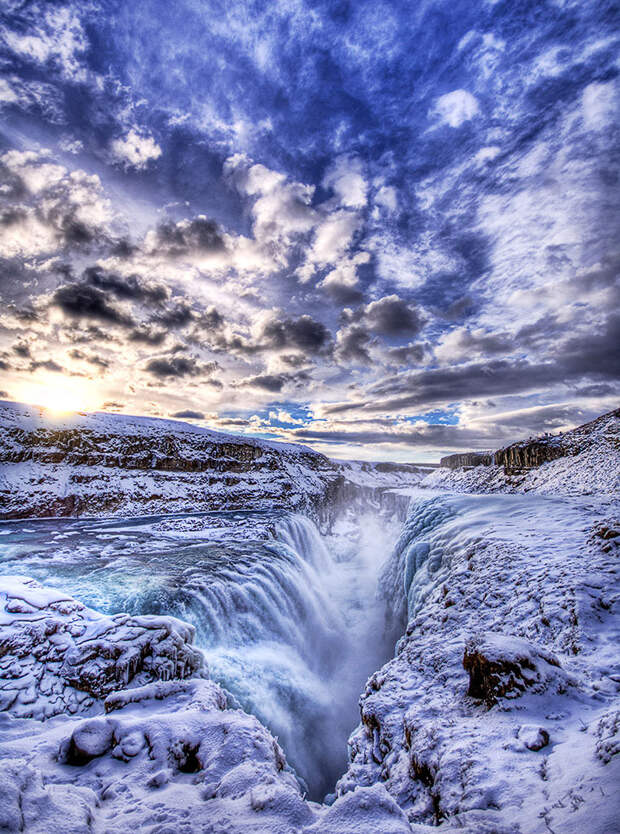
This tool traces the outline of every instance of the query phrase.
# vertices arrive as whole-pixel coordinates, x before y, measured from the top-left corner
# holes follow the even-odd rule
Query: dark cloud
[[[30,357],[31,353],[30,352],[30,345],[23,343],[19,343],[13,346],[13,352],[17,355],[21,357],[26,358]]]
[[[369,332],[363,325],[357,324],[353,324],[340,330],[338,334],[336,353],[337,358],[342,361],[363,364],[370,364],[371,360],[369,349],[372,340]]]
[[[35,371],[39,369],[43,369],[49,371],[57,373],[65,373],[65,369],[59,364],[55,361],[51,359],[47,360],[36,360],[31,361],[30,366],[30,371]]]
[[[289,379],[289,376],[285,374],[263,374],[250,377],[243,381],[243,385],[261,389],[276,393],[280,392]]]
[[[171,417],[183,419],[204,419],[205,415],[203,412],[191,410],[183,410],[181,411],[175,412],[170,415]]]
[[[110,362],[107,360],[95,354],[87,354],[77,349],[72,349],[69,353],[70,357],[80,361],[85,361],[100,368],[105,369],[110,368]]]
[[[165,251],[168,256],[173,257],[181,256],[190,252],[207,253],[215,253],[223,251],[225,247],[224,242],[216,222],[204,216],[198,217],[176,223],[169,221],[161,223],[156,230],[157,249]]]
[[[405,337],[414,338],[421,330],[424,324],[424,319],[414,305],[408,303],[398,296],[393,294],[353,310],[346,308],[341,315],[342,327],[337,335],[336,355],[339,361],[368,365],[372,362],[370,348],[378,343],[376,336],[382,336],[389,340]],[[410,346],[401,350],[401,359],[407,355],[412,355]],[[392,358],[398,360],[398,355],[394,354]]]
[[[147,281],[135,274],[124,276],[106,270],[99,266],[92,266],[84,269],[83,278],[85,283],[110,294],[120,300],[130,300],[139,302],[160,304],[168,299],[170,293],[165,285],[151,281]]]
[[[62,286],[55,291],[51,304],[58,307],[66,314],[73,317],[94,319],[125,327],[130,327],[134,324],[131,317],[117,309],[109,300],[105,292],[95,287],[84,284],[75,283]]]
[[[175,377],[179,378],[183,377],[192,376],[208,375],[214,371],[216,367],[215,363],[201,364],[195,359],[190,357],[176,356],[171,356],[153,359],[148,362],[145,367],[146,371],[154,376],[161,378]]]
[[[184,327],[194,320],[194,315],[191,308],[184,302],[180,302],[154,317],[153,321],[162,326],[175,329]]]
[[[159,345],[163,343],[167,336],[167,331],[155,328],[150,325],[141,325],[135,328],[130,332],[128,337],[130,341],[152,345]]]
[[[296,348],[307,353],[318,353],[328,345],[331,339],[330,333],[324,324],[308,315],[303,315],[297,318],[275,318],[270,320],[263,325],[260,336],[270,348],[277,349]]]
[[[575,390],[575,394],[580,397],[593,398],[605,397],[615,395],[620,396],[620,391],[619,387],[604,383],[598,383],[579,387]]]
[[[196,321],[200,328],[204,328],[210,330],[219,330],[224,324],[224,318],[214,306],[210,306],[196,317]]]
[[[121,238],[112,243],[110,250],[110,254],[114,257],[122,259],[127,259],[129,258],[138,251],[138,247],[130,242],[132,241],[125,238]]]
[[[12,206],[1,211],[0,212],[0,226],[7,227],[14,226],[25,219],[28,215],[27,211],[24,207],[16,206]]]
[[[603,330],[598,336],[581,336],[570,339],[559,350],[560,355],[553,361],[532,362],[520,358],[513,360],[499,359],[405,374],[389,378],[370,387],[367,399],[353,403],[343,403],[325,406],[328,413],[342,413],[358,410],[372,412],[401,412],[409,409],[474,399],[478,397],[499,396],[531,391],[563,383],[571,383],[584,377],[620,380],[619,344],[620,340],[620,315],[612,314]]]
[[[397,295],[391,295],[369,303],[362,311],[362,318],[369,330],[380,335],[391,336],[405,336],[409,338],[415,337],[423,327],[423,320],[419,312],[414,306],[409,304]]]
[[[409,366],[420,364],[423,362],[427,354],[428,346],[424,344],[409,344],[399,347],[389,348],[387,353],[390,362],[398,366]]]
[[[295,373],[263,374],[248,377],[240,383],[242,386],[260,389],[275,393],[281,392],[285,386],[290,385],[296,387],[311,380],[308,373],[304,371],[299,371]]]

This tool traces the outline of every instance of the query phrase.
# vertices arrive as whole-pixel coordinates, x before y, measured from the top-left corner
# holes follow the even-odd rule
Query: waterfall
[[[394,640],[383,633],[385,603],[376,596],[379,571],[395,537],[394,530],[367,513],[362,520],[352,512],[343,519],[338,532],[325,539],[308,517],[280,512],[217,513],[143,520],[57,520],[28,531],[16,522],[6,542],[2,571],[26,574],[71,593],[86,604],[107,613],[170,614],[195,625],[197,646],[203,650],[212,676],[231,693],[236,703],[256,716],[278,736],[289,762],[306,782],[310,798],[322,799],[346,767],[347,738],[359,721],[357,701],[367,679],[393,652]]]
[[[418,612],[422,599],[427,577],[436,571],[441,562],[443,551],[441,545],[432,534],[437,528],[454,515],[454,509],[444,497],[437,495],[430,498],[419,498],[411,502],[407,519],[392,554],[380,579],[381,592],[388,603],[394,630],[403,630],[407,623]]]

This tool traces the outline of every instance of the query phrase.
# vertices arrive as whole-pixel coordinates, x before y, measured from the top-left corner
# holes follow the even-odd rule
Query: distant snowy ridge
[[[443,466],[428,475],[422,482],[422,487],[461,492],[537,492],[543,494],[581,495],[588,494],[618,495],[620,491],[620,409],[616,409],[594,420],[561,435],[547,435],[518,442],[493,453],[467,453],[442,459]]]
[[[132,515],[226,509],[272,509],[278,507],[320,515],[334,505],[339,493],[349,492],[345,487],[373,490],[416,483],[425,473],[411,467],[381,472],[373,468],[337,463],[306,447],[223,434],[178,421],[100,413],[74,415],[54,418],[38,407],[0,401],[0,518],[82,515]]]

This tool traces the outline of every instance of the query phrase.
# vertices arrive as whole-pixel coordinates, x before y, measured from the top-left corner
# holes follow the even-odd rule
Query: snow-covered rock
[[[49,517],[53,516],[150,515],[227,509],[282,509],[307,512],[317,518],[331,518],[337,505],[359,498],[377,500],[386,489],[417,483],[425,473],[417,467],[335,462],[304,446],[224,434],[179,421],[101,413],[87,413],[55,417],[39,407],[0,401],[0,518]]]
[[[533,491],[544,494],[583,495],[608,495],[617,497],[620,492],[620,408],[562,435],[546,436],[519,442],[494,453],[492,464],[457,468],[441,467],[425,477],[421,484],[424,488],[463,492],[501,492],[516,493]]]
[[[53,715],[84,712],[114,690],[132,684],[137,685],[150,681],[189,677],[203,667],[203,655],[192,647],[194,628],[172,617],[114,615],[106,616],[91,610],[62,592],[42,587],[34,580],[17,576],[0,576],[0,709],[22,718],[47,718]]]
[[[523,639],[492,632],[484,632],[472,636],[466,643],[463,661],[463,665],[469,676],[469,685],[467,694],[474,698],[484,701],[490,708],[501,698],[514,698],[529,690],[533,692],[541,692],[554,683],[557,692],[564,692],[569,681],[561,673],[559,659],[552,653]]]
[[[601,530],[618,529],[607,500],[546,498],[534,495],[476,496],[431,495],[414,500],[406,528],[384,573],[382,586],[395,617],[407,623],[395,657],[370,678],[360,701],[361,723],[350,739],[350,766],[336,788],[341,796],[361,785],[383,784],[411,822],[492,832],[597,832],[617,831],[620,764],[618,741],[620,610],[619,547],[600,535]]]

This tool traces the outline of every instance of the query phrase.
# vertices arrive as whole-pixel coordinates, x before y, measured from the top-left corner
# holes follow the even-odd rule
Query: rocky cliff
[[[280,508],[305,512],[322,521],[328,521],[334,509],[341,501],[364,498],[381,503],[387,488],[419,481],[425,472],[413,466],[384,471],[369,463],[363,473],[356,464],[338,463],[306,447],[218,433],[178,421],[97,413],[54,418],[38,407],[6,402],[0,404],[0,518],[125,514],[132,515],[218,510],[261,509]]]
[[[453,466],[450,461],[426,477],[421,486],[463,492],[513,492],[532,491],[550,494],[603,494],[617,496],[620,486],[620,409],[616,409],[570,431],[556,435],[547,435],[518,442],[495,452],[488,464],[471,467],[467,465]]]
[[[483,452],[475,452],[459,453],[447,456],[441,458],[440,462],[440,466],[452,469],[463,467],[470,467],[484,465],[491,465],[493,462],[493,452],[489,451]]]
[[[620,417],[620,409],[616,409],[570,431],[556,435],[549,434],[517,442],[495,452],[491,462],[509,469],[537,467],[546,462],[569,455],[577,455],[591,446],[592,438],[602,432],[610,437],[615,434],[617,444],[616,448],[620,449],[617,439],[617,422]]]

